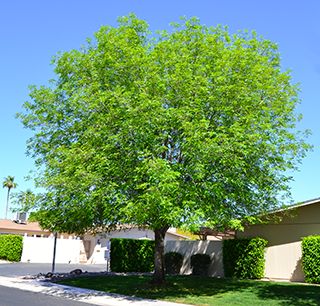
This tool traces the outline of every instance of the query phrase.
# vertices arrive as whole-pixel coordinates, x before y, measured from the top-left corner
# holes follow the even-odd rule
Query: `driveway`
[[[48,263],[23,263],[20,262],[16,263],[0,263],[0,276],[13,277],[32,275],[36,275],[40,273],[46,274],[47,272],[51,272],[52,266]],[[106,264],[56,264],[55,269],[55,273],[66,273],[71,271],[75,269],[81,269],[84,273],[85,271],[92,272],[99,272],[106,271]]]

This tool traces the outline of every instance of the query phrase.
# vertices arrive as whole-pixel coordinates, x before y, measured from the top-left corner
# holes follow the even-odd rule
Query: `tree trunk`
[[[154,231],[155,235],[155,256],[154,261],[155,265],[155,269],[153,277],[153,283],[157,285],[162,285],[165,281],[165,275],[164,254],[164,241],[165,235],[169,227],[166,226],[159,229],[155,229]]]
[[[5,214],[5,219],[7,219],[8,210],[9,204],[10,189],[11,188],[8,188],[7,197],[6,207]]]

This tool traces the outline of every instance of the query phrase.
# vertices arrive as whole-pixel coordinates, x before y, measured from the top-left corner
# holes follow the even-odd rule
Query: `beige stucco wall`
[[[266,262],[265,269],[265,277],[271,279],[281,279],[293,281],[304,281],[304,275],[302,270],[301,261],[302,252],[301,251],[301,242],[292,242],[294,243],[283,244],[267,247],[265,255]]]
[[[238,232],[237,237],[260,236],[265,238],[269,241],[269,245],[276,245],[301,241],[301,238],[305,237],[309,235],[315,235],[320,234],[320,203],[316,204],[304,206],[290,211],[285,215],[282,214],[282,220],[278,223],[269,224],[263,225],[253,225],[246,228],[244,232]],[[281,216],[280,212],[278,215]]]
[[[304,276],[301,264],[301,242],[302,238],[311,235],[320,235],[320,203],[316,203],[300,207],[290,211],[286,215],[282,215],[282,219],[279,223],[260,225],[253,225],[246,228],[244,232],[238,232],[236,237],[262,237],[268,240],[268,245],[265,256],[266,260],[265,277],[275,279],[283,279],[293,281],[304,281]],[[281,216],[280,212],[277,216]]]
[[[183,264],[180,273],[183,274],[189,274],[192,272],[190,263],[190,259],[192,255],[198,253],[211,255],[210,256],[212,260],[211,264],[209,268],[209,276],[218,277],[223,277],[224,275],[223,271],[222,252],[222,241],[166,241],[165,246],[165,254],[172,251],[181,253],[184,257]]]

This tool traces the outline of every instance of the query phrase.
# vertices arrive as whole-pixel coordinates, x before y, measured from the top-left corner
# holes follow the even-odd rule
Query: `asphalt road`
[[[0,264],[0,276],[12,277],[32,275],[36,275],[40,273],[46,274],[47,272],[51,272],[51,264],[41,263],[23,263],[20,262],[16,263],[4,263]],[[87,264],[56,264],[55,269],[55,273],[66,273],[71,271],[75,269],[81,269],[84,273],[85,271],[92,272],[97,272],[106,271],[106,265],[100,264],[91,265]]]
[[[34,306],[77,306],[94,305],[82,302],[70,300],[65,298],[52,296],[44,294],[26,291],[13,288],[6,287],[0,286],[0,306],[28,306],[26,305]]]

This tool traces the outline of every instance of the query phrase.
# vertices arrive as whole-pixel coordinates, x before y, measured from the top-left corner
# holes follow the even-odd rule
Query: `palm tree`
[[[17,183],[14,182],[14,176],[9,176],[5,178],[4,179],[3,184],[3,188],[8,188],[7,199],[5,215],[5,219],[7,219],[7,216],[9,204],[10,193],[11,189],[15,188],[17,187]]]
[[[34,208],[36,201],[36,195],[29,189],[25,190],[27,191],[20,191],[17,193],[11,194],[11,201],[13,198],[13,201],[16,206],[13,211],[20,212],[28,212],[33,208]]]

